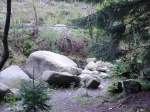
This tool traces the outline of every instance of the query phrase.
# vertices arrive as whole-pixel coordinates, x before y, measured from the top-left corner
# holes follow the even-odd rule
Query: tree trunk
[[[3,36],[2,42],[3,44],[3,49],[2,56],[0,62],[0,71],[2,69],[9,56],[8,40],[8,36],[10,24],[11,12],[11,0],[7,0],[7,8],[6,19],[4,31]]]

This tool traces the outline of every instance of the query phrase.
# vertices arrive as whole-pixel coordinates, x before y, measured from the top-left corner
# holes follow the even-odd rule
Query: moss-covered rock
[[[125,93],[130,94],[140,92],[142,90],[142,86],[141,85],[138,81],[131,79],[123,81],[123,86]]]

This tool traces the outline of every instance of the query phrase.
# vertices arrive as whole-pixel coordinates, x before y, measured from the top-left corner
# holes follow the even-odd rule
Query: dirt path
[[[112,98],[115,99],[115,96],[114,98],[107,92],[107,88],[108,86],[111,82],[111,80],[107,79],[102,81],[101,86],[99,89],[95,90],[87,90],[83,88],[75,89],[71,89],[62,90],[60,89],[53,92],[50,102],[51,105],[52,103],[52,112],[150,112],[150,92],[143,92],[135,94],[128,96],[123,96],[120,100],[116,100],[112,101]],[[87,94],[88,92],[88,96],[84,96]]]
[[[82,89],[72,90],[58,90],[54,92],[54,95],[53,95],[50,103],[52,104],[52,112],[93,112],[89,110],[85,107],[90,103],[91,103],[92,99],[97,98],[95,97],[100,95],[99,94],[100,90],[91,91],[93,90],[88,91],[88,93],[89,97],[84,97],[84,96],[86,93],[85,89],[84,89],[80,88]]]
[[[100,88],[96,90],[87,90],[83,88],[73,89],[61,89],[53,90],[51,93],[50,98],[51,98],[48,103],[52,106],[52,110],[49,112],[150,112],[150,92],[143,92],[139,93],[124,97],[119,100],[113,100],[112,102],[112,96],[109,95],[106,91],[107,86],[110,82],[110,80],[106,80],[101,84],[101,88]],[[6,104],[2,104],[4,105],[0,105],[0,112],[14,112],[12,108],[10,108],[10,105]],[[87,95],[88,93],[88,97]]]
[[[106,89],[108,85],[111,81],[110,80],[106,80],[104,81],[103,81],[100,88],[96,90],[86,90],[85,88],[73,89],[61,89],[54,91],[53,91],[50,102],[48,103],[52,104],[52,112],[98,112],[95,107],[91,106],[94,105],[101,102],[101,103],[104,102],[106,93]]]
[[[110,102],[106,100],[108,99],[102,95],[101,94],[100,90],[93,90],[95,91],[89,90],[88,93],[90,97],[86,97],[82,94],[80,94],[86,92],[83,90],[57,90],[54,94],[53,98],[52,96],[51,104],[53,104],[52,111],[53,112],[150,112],[150,92],[144,92],[132,95],[124,98],[119,101],[114,102]]]

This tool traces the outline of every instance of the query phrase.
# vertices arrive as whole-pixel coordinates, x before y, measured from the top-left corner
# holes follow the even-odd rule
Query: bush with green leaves
[[[13,95],[7,95],[9,96],[5,96],[4,99],[5,102],[10,104],[12,107],[13,112],[17,112],[16,111],[17,105],[16,107],[17,103],[17,102],[19,99],[18,95],[17,97]]]
[[[112,70],[113,72],[114,77],[115,76],[119,76],[128,77],[130,75],[130,71],[129,64],[126,63],[119,60],[114,66]]]
[[[23,42],[23,53],[25,56],[29,56],[33,49],[33,42],[31,40],[27,40]]]
[[[110,35],[108,32],[106,35],[106,31],[104,29],[95,27],[89,26],[88,27],[89,31],[88,33],[91,38],[91,40],[88,47],[89,57],[96,57],[98,59],[106,61],[112,61],[119,57],[120,52],[119,49],[117,49],[113,43],[115,42],[109,37],[113,35]],[[92,27],[92,29],[90,28]]]
[[[49,99],[48,96],[48,88],[47,84],[46,84],[43,82],[41,82],[33,80],[34,81],[24,81],[21,86],[20,92],[21,96],[21,98],[23,102],[22,104],[25,110],[25,112],[38,112],[39,110],[43,111],[47,111],[48,112],[50,110],[50,106],[46,104],[47,100]]]
[[[121,93],[123,90],[122,83],[118,81],[119,82],[113,82],[108,88],[108,92],[115,94],[116,93]]]
[[[109,7],[110,6],[118,3],[121,2],[128,1],[126,0],[99,0],[99,3],[97,5],[97,10],[101,10],[105,8],[105,7]]]
[[[111,47],[111,44],[105,41],[106,42],[99,42],[101,43],[97,42],[91,42],[88,48],[90,58],[91,57],[96,57],[98,59],[106,61],[112,61],[115,57],[116,55],[115,54],[116,50]],[[111,53],[112,53],[112,55],[108,55]]]

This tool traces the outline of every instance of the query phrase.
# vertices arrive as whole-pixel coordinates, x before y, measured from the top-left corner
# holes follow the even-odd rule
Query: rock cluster
[[[80,76],[79,74],[80,79],[81,77],[82,85],[87,87],[88,88],[94,89],[99,87],[100,83],[101,83],[101,79],[110,77],[110,73],[111,75],[110,71],[113,65],[111,63],[100,61],[96,61],[96,59],[94,58],[88,58],[87,61],[87,65],[86,65],[84,70],[82,72]]]
[[[82,85],[87,88],[94,89],[98,88],[101,82],[101,78],[105,78],[110,76],[110,70],[112,66],[112,64],[101,61],[96,61],[96,59],[94,58],[88,58],[87,61],[87,65],[86,65],[84,70],[78,67],[76,63],[67,57],[63,55],[58,54],[48,51],[36,51],[31,54],[28,58],[25,64],[20,67],[16,65],[12,65],[0,72],[0,95],[3,95],[10,91],[15,94],[19,93],[17,92],[16,92],[20,87],[22,80],[30,80],[32,79],[46,81],[48,84],[57,86],[58,87],[63,87],[78,86]]]

